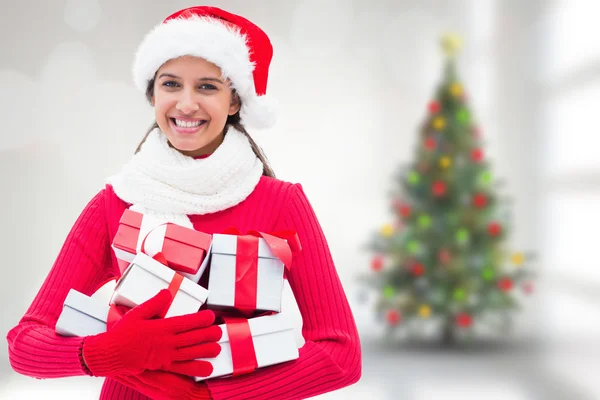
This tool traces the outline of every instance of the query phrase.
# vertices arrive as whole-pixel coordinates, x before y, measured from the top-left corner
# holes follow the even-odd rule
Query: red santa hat
[[[135,84],[138,89],[145,93],[148,83],[154,78],[157,71],[168,60],[187,55],[199,57],[211,62],[221,68],[223,76],[229,79],[240,98],[242,103],[240,114],[242,123],[257,128],[269,128],[275,124],[276,118],[274,102],[266,96],[269,65],[274,51],[266,33],[253,23],[242,17],[214,7],[204,6],[197,6],[181,10],[169,16],[160,24],[156,26],[145,36],[136,53],[133,71]]]

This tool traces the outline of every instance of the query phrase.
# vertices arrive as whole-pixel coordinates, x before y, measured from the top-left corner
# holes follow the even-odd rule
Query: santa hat
[[[135,84],[138,89],[145,93],[149,82],[154,78],[157,71],[168,60],[187,55],[199,57],[211,62],[221,68],[223,76],[229,79],[240,98],[242,103],[240,114],[242,123],[258,128],[268,128],[274,126],[276,119],[274,102],[266,96],[268,72],[273,52],[272,46],[266,33],[253,23],[242,17],[214,7],[198,6],[181,10],[167,17],[162,23],[156,26],[145,36],[136,53],[133,71]]]

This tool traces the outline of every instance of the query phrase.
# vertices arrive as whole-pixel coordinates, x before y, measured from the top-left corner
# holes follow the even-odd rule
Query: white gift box
[[[109,303],[130,307],[134,307],[154,297],[160,290],[168,288],[176,272],[145,254],[140,253],[135,256],[131,264],[117,283],[113,294]],[[172,303],[165,317],[184,315],[196,312],[206,301],[209,291],[187,278],[183,277],[180,288],[173,299]]]
[[[57,321],[55,329],[56,333],[63,336],[78,336],[83,337],[98,334],[106,331],[107,325],[107,320],[110,306],[102,302],[95,298],[89,297],[71,288],[64,302],[62,311]]]
[[[275,314],[266,316],[249,319],[248,322],[253,342],[258,368],[270,366],[297,359],[299,357],[299,353],[294,336],[293,327],[288,318],[283,314]],[[195,381],[200,381],[213,378],[229,376],[233,373],[233,365],[231,348],[229,336],[227,331],[226,324],[220,324],[223,332],[221,340],[219,342],[221,346],[221,352],[216,358],[202,358],[202,360],[210,361],[213,366],[213,373],[208,377],[195,377]]]
[[[222,309],[235,308],[236,261],[237,235],[214,234],[210,254],[211,259],[208,288],[209,294],[207,304],[214,309]],[[280,312],[284,277],[284,264],[274,255],[264,239],[258,237],[258,253],[256,310]]]

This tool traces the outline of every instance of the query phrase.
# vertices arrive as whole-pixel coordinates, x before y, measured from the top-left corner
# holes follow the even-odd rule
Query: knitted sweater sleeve
[[[288,278],[298,304],[303,320],[303,335],[306,343],[300,350],[299,360],[261,369],[247,375],[206,381],[214,399],[303,399],[344,387],[358,381],[361,375],[361,350],[356,326],[342,286],[339,279],[322,229],[311,206],[300,185],[292,185],[289,201],[281,216],[276,230],[294,230],[298,233],[303,249],[294,258]]]
[[[37,378],[54,378],[86,374],[79,359],[83,338],[58,336],[55,332],[55,324],[62,310],[62,306],[68,292],[72,288],[89,295],[93,293],[112,277],[110,269],[110,246],[107,231],[104,202],[104,191],[101,191],[88,203],[71,229],[48,276],[28,309],[17,325],[9,331],[7,336],[9,357],[12,368],[18,373]]]

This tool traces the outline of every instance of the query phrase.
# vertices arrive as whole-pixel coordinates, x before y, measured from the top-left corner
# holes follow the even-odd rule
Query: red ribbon
[[[109,309],[107,317],[107,330],[111,330],[116,323],[125,315],[126,311],[125,311],[121,308],[120,307],[113,304],[109,305]]]
[[[236,265],[236,273],[234,307],[241,311],[252,312],[256,309],[258,274],[258,238],[253,236],[237,236]]]
[[[232,354],[233,376],[237,376],[250,373],[256,370],[258,367],[255,350],[248,320],[244,318],[224,318],[229,339]]]

